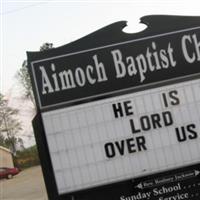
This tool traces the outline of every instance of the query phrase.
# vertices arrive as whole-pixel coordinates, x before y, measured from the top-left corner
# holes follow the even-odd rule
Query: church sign
[[[200,159],[200,17],[159,16],[148,16],[141,19],[143,23],[148,24],[148,28],[140,33],[127,34],[122,31],[126,24],[125,22],[120,22],[110,25],[79,40],[61,47],[42,52],[28,52],[29,69],[37,105],[38,113],[33,123],[48,193],[50,199],[72,199],[138,200],[142,199],[157,200],[179,200],[183,199],[198,200],[200,196],[200,167],[199,163]]]

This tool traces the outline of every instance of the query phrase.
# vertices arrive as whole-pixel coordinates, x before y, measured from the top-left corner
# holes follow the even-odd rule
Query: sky
[[[12,106],[23,107],[24,103],[18,100],[21,94],[20,86],[15,77],[23,62],[26,58],[26,51],[38,51],[41,45],[46,42],[53,43],[54,47],[58,47],[71,42],[80,38],[105,26],[118,21],[124,20],[128,22],[128,26],[123,30],[127,32],[138,32],[144,29],[146,26],[139,23],[141,17],[146,15],[157,14],[180,15],[186,15],[199,16],[199,1],[195,0],[134,0],[130,1],[122,0],[118,1],[110,0],[84,0],[80,1],[74,0],[46,0],[42,1],[36,0],[0,0],[0,29],[1,27],[0,36],[0,92],[10,97]],[[33,117],[30,113],[31,106],[27,104],[22,111],[21,119],[24,120],[29,119],[29,122],[26,128],[24,128],[24,135],[31,128],[30,118]]]
[[[141,16],[152,14],[162,14],[185,15],[199,15],[199,6],[198,1],[174,0],[152,0],[112,1],[98,0],[89,1],[49,0],[42,1],[36,0],[33,1],[29,0],[24,1],[14,0],[1,0],[1,72],[1,83],[0,92],[5,93],[12,87],[16,86],[16,81],[15,76],[17,71],[21,67],[22,63],[26,58],[26,51],[38,51],[40,46],[45,42],[51,42],[56,47],[63,45],[80,38],[98,29],[117,21],[124,20],[128,21],[129,28],[125,30],[131,32],[136,32],[145,28],[146,27],[138,22]]]

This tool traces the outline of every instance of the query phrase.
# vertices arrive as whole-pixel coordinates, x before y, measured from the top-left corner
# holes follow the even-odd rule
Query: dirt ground
[[[1,179],[0,182],[0,200],[48,200],[45,187],[42,173],[40,165],[36,167],[34,167],[24,170],[19,174],[15,176],[11,179]]]

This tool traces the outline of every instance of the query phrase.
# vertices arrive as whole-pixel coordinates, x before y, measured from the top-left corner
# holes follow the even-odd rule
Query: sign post
[[[159,200],[180,200],[185,199],[198,200],[200,196],[200,136],[200,23],[200,17],[156,16],[146,16],[140,20],[149,27],[141,33],[133,34],[125,34],[122,30],[125,26],[125,22],[118,22],[102,29],[68,45],[42,52],[28,52],[29,69],[38,109],[38,113],[33,122],[37,142],[49,198],[53,199],[102,200],[138,200],[142,199]]]

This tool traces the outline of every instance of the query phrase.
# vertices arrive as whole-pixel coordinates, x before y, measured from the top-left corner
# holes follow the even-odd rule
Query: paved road
[[[33,167],[25,170],[23,171],[12,179],[8,180],[6,179],[0,180],[0,200],[48,200],[47,196],[43,178],[42,174],[41,169],[38,165],[37,167]]]

